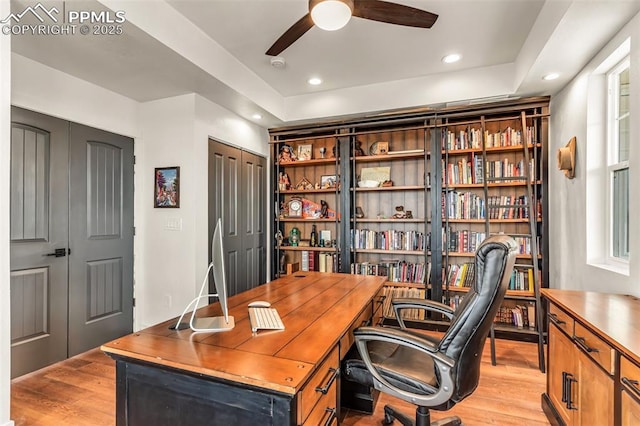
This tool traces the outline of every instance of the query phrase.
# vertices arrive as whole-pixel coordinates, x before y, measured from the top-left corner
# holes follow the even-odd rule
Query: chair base
[[[430,413],[428,408],[421,406],[417,406],[415,420],[400,412],[394,408],[388,405],[384,406],[384,419],[382,424],[386,426],[392,425],[393,421],[397,420],[404,426],[458,426],[462,424],[461,419],[454,416],[432,422],[430,420]]]

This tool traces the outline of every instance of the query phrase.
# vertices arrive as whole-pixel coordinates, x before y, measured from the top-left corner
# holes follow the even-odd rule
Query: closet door
[[[133,322],[133,205],[134,201],[133,182],[133,139],[79,124],[71,123],[70,128],[70,222],[69,235],[72,254],[69,259],[69,356],[75,355],[132,332]]]
[[[266,159],[219,142],[210,139],[209,144],[209,183],[209,241],[211,238],[218,218],[222,218],[224,234],[227,286],[230,295],[236,294],[266,282],[265,218],[266,206]],[[216,293],[211,286],[210,291]]]
[[[68,122],[17,108],[12,108],[11,157],[11,212],[10,271],[11,315],[11,376],[16,377],[67,358],[67,308],[68,278],[67,274],[68,224]]]

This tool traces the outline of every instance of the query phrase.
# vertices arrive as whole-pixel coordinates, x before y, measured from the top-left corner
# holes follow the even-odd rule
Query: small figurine
[[[288,217],[289,214],[288,203],[282,202],[280,204],[280,213],[279,211],[280,218],[284,218]]]
[[[314,189],[314,185],[305,177],[303,177],[297,184],[295,188],[298,190],[310,190]]]
[[[411,219],[413,218],[412,213],[412,211],[408,211],[407,209],[405,218],[407,219]]]
[[[275,235],[275,238],[277,242],[277,246],[279,247],[282,246],[283,240],[284,238],[282,233],[279,229]]]
[[[288,145],[283,145],[280,151],[278,159],[279,163],[288,163],[296,161],[296,158],[292,148]]]
[[[393,185],[393,181],[391,180],[386,180],[381,183],[382,188],[383,187],[392,187]]]
[[[396,213],[391,217],[394,219],[402,219],[406,218],[406,214],[403,206],[397,206],[395,207]]]
[[[362,148],[362,142],[358,140],[356,140],[354,148],[354,156],[364,156],[365,154],[363,149]]]
[[[364,217],[364,213],[361,207],[357,206],[356,209],[355,214],[356,218],[362,218]]]
[[[321,147],[319,150],[322,160],[323,159],[325,158],[326,151],[326,147]]]
[[[328,217],[328,203],[324,200],[322,200],[320,201],[321,205],[321,212],[320,216],[321,218],[325,218]]]
[[[280,172],[279,175],[278,185],[280,191],[285,191],[290,189],[290,180],[288,174],[285,172]]]

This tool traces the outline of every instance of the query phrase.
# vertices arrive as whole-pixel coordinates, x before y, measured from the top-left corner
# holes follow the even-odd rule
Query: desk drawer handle
[[[339,372],[339,370],[334,368],[330,368],[328,372],[332,373],[327,384],[323,387],[316,387],[316,392],[319,392],[323,394],[327,394],[331,386],[338,376]]]
[[[337,417],[337,409],[335,408],[328,408],[328,406],[325,410],[325,411],[330,413],[330,415],[327,420],[324,424],[324,426],[330,426],[334,421]]]
[[[628,377],[623,377],[621,380],[623,384],[627,385],[633,392],[636,396],[640,398],[640,388],[637,386],[640,384],[639,381],[627,378]]]
[[[590,348],[592,347],[587,346],[585,338],[583,337],[574,336],[573,340],[584,350],[588,353],[598,353],[600,349],[594,348]]]
[[[549,317],[550,321],[557,325],[566,324],[566,322],[562,320],[558,319],[557,314],[551,313],[549,313]]]

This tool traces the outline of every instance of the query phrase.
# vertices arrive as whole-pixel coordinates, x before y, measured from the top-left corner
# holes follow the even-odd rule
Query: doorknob
[[[45,256],[49,256],[62,257],[66,256],[67,252],[67,249],[63,248],[57,248],[59,249],[55,249],[53,253],[49,253],[44,255]]]

